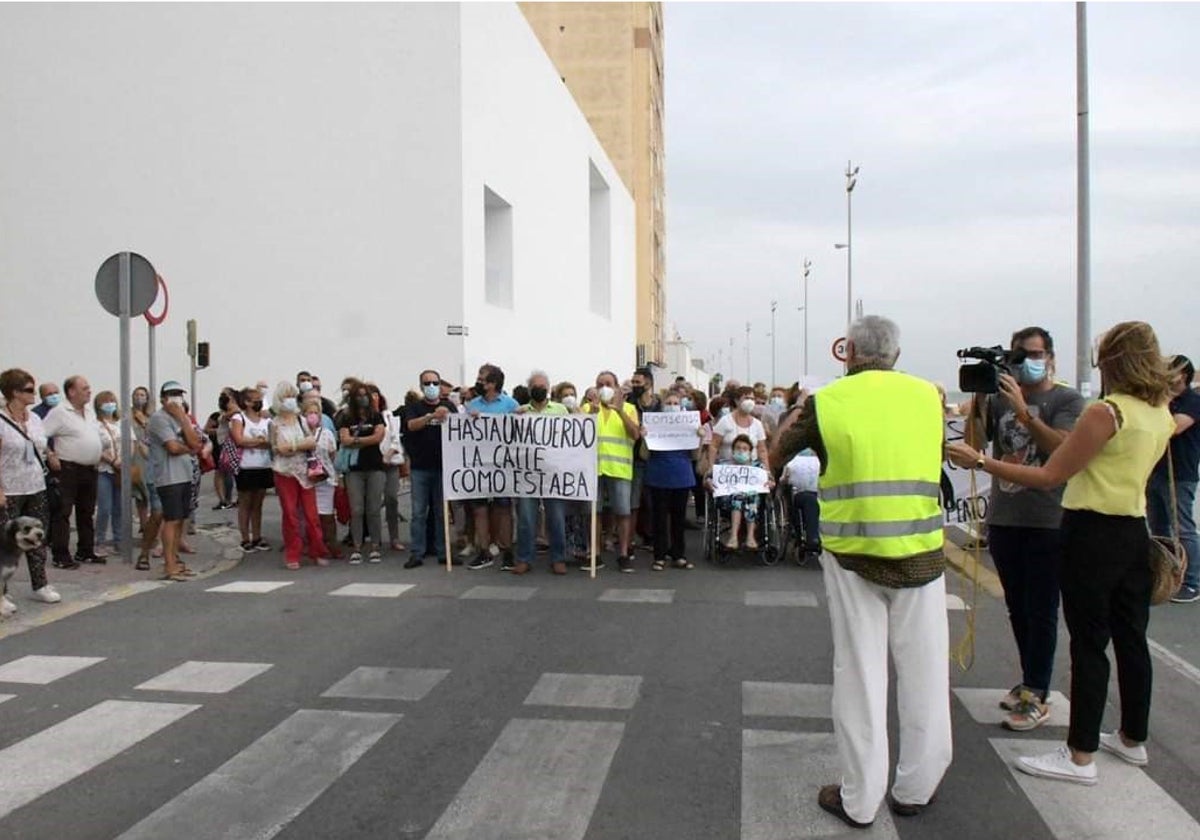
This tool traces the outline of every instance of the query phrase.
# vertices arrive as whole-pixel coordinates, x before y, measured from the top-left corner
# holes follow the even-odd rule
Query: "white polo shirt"
[[[102,441],[97,421],[88,412],[86,406],[82,417],[68,402],[63,402],[50,411],[43,422],[45,434],[54,441],[54,452],[61,460],[83,465],[96,466],[100,461],[102,449]]]

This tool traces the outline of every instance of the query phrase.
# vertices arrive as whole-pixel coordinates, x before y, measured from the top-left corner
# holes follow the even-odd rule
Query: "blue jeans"
[[[1188,559],[1188,566],[1185,574],[1184,585],[1193,588],[1200,588],[1200,545],[1194,516],[1197,488],[1197,480],[1186,481],[1177,479],[1175,484],[1178,507],[1180,538]],[[1156,536],[1170,537],[1174,529],[1169,477],[1155,473],[1147,486],[1147,518],[1151,533]]]
[[[1022,668],[1022,685],[1045,696],[1049,691],[1057,643],[1058,611],[1060,600],[1060,569],[1063,553],[1063,542],[1059,529],[1000,526],[989,526],[988,531],[988,548],[1003,586],[1006,605]]]
[[[108,542],[120,544],[122,518],[119,474],[107,473],[98,473],[96,527],[95,540],[98,544]],[[107,536],[111,532],[111,539]]]
[[[550,558],[552,563],[565,561],[565,501],[560,499],[518,498],[517,546],[516,559],[520,562],[533,563],[534,559],[539,505],[545,504],[547,530],[550,543]]]
[[[409,548],[412,557],[421,558],[425,555],[427,548],[427,532],[430,515],[433,519],[433,536],[435,553],[440,560],[444,560],[445,552],[443,491],[441,470],[432,469],[421,469],[413,468],[410,473],[411,499],[411,511]]]

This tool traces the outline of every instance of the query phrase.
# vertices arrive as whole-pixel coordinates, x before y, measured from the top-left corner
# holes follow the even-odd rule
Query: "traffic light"
[[[199,342],[197,345],[196,366],[199,370],[209,367],[209,351],[210,347],[209,342]]]

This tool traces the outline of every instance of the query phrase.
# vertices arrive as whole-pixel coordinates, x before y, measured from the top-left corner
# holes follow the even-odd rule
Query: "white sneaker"
[[[17,610],[16,604],[9,599],[7,595],[0,596],[0,617],[6,617],[14,614]]]
[[[46,603],[57,603],[61,601],[61,595],[51,586],[47,584],[41,588],[33,591],[32,595],[32,599]]]
[[[1101,733],[1099,737],[1099,744],[1102,749],[1117,756],[1128,763],[1139,767],[1148,765],[1148,755],[1144,743],[1132,747],[1126,746],[1122,740],[1119,732]]]
[[[1072,782],[1077,784],[1092,785],[1097,784],[1097,772],[1094,762],[1084,766],[1078,765],[1072,761],[1070,748],[1065,744],[1052,752],[1037,756],[1027,756],[1019,757],[1015,764],[1016,769],[1033,776]]]

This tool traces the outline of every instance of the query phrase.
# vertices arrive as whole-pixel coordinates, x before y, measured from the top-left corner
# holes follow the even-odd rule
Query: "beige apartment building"
[[[525,2],[518,4],[635,200],[636,210],[637,296],[637,362],[662,364],[665,358],[665,251],[663,141],[663,27],[661,3],[635,2]]]

